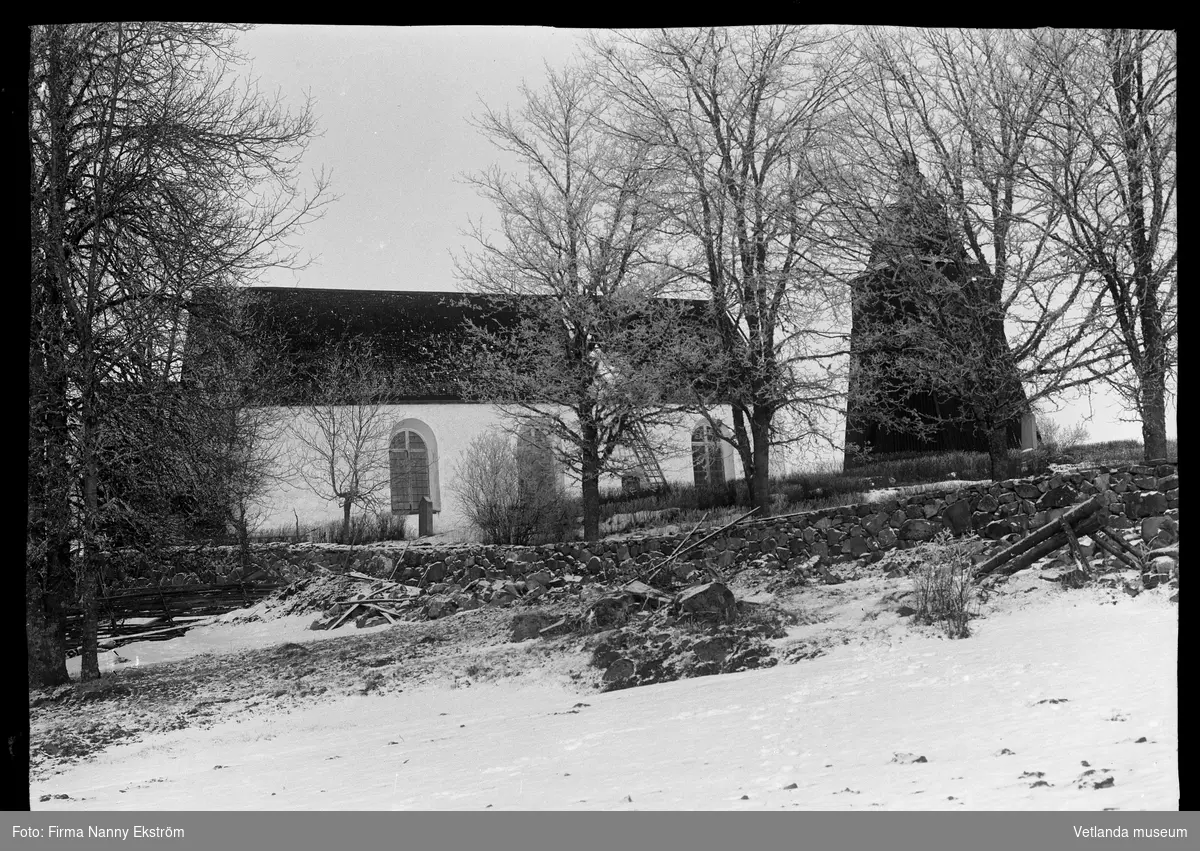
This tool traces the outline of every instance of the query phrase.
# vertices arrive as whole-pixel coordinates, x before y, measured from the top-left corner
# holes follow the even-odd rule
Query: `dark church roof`
[[[395,371],[391,394],[395,401],[449,401],[462,399],[462,382],[470,362],[465,325],[468,321],[489,328],[513,327],[520,315],[510,299],[454,292],[417,292],[370,290],[261,287],[248,291],[250,317],[266,338],[283,345],[290,362],[302,369],[339,342],[369,343],[373,355]]]
[[[283,346],[290,361],[301,368],[340,341],[369,342],[372,352],[386,365],[395,369],[390,402],[463,401],[464,384],[471,374],[474,351],[465,325],[469,322],[496,332],[518,327],[524,309],[545,296],[505,297],[463,293],[336,289],[258,287],[247,291],[249,315],[266,338]],[[690,315],[700,320],[707,302],[684,302]]]

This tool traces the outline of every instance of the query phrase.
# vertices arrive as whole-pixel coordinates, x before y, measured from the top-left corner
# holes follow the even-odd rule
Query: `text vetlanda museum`
[[[1108,828],[1076,826],[1074,830],[1076,838],[1186,838],[1188,834],[1186,828],[1135,828],[1131,830],[1123,827]]]
[[[51,824],[45,830],[44,838],[72,839],[95,838],[120,839],[121,840],[155,838],[185,838],[185,833],[182,828],[136,825],[131,828],[108,828],[91,825],[86,828],[63,827]],[[44,834],[40,828],[13,826],[13,837],[42,838]]]

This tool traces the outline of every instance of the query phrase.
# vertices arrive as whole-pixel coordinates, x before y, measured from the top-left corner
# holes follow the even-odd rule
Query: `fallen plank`
[[[633,598],[648,602],[652,601],[659,604],[665,604],[669,603],[674,599],[672,595],[666,593],[652,587],[638,580],[633,580],[623,586],[620,590],[630,594]]]
[[[1101,530],[1102,535],[1127,553],[1141,565],[1144,564],[1144,558],[1142,552],[1133,546],[1120,534],[1106,527]]]
[[[331,630],[335,629],[339,626],[358,608],[364,603],[383,600],[380,598],[376,599],[376,595],[380,594],[389,589],[385,588],[381,588],[364,595],[360,595],[357,599],[349,601],[339,601],[353,604],[339,617],[337,621],[327,628]]]
[[[390,624],[395,624],[399,622],[399,617],[384,607],[373,604],[364,604],[362,607],[376,611],[383,615],[387,619]]]
[[[1070,509],[1053,521],[1044,525],[1034,532],[983,562],[976,570],[976,575],[981,576],[992,572],[1007,562],[1027,552],[1038,548],[1046,541],[1054,536],[1063,537],[1063,542],[1042,553],[1051,552],[1068,542],[1061,532],[1062,523],[1070,525],[1080,534],[1089,534],[1080,530],[1079,525],[1085,518],[1089,518],[1106,506],[1099,493],[1087,501]]]
[[[1033,546],[1016,556],[997,561],[995,556],[975,571],[976,578],[993,572],[999,575],[1010,575],[1028,567],[1041,558],[1069,544],[1068,536],[1060,530],[1044,537]],[[1101,527],[1101,521],[1098,517],[1090,516],[1075,525],[1075,533],[1081,535],[1090,535]],[[997,562],[985,570],[981,569],[992,562]],[[1057,527],[1057,521],[1052,525]]]
[[[656,575],[660,572],[677,557],[681,550],[694,533],[700,528],[711,512],[706,512],[699,522],[688,533],[679,543],[671,554],[657,565],[647,578],[647,582],[652,581]]]
[[[752,510],[730,522],[701,539],[683,549],[678,550],[670,556],[672,559],[677,558],[707,542],[709,540],[726,531],[759,511],[759,507],[755,506]]]
[[[412,601],[414,597],[408,597],[404,598],[364,598],[356,600],[334,601],[330,604],[334,606],[347,605],[362,605],[365,603],[407,603]]]
[[[1110,537],[1098,533],[1091,536],[1093,542],[1100,548],[1129,567],[1139,571],[1143,568],[1141,562],[1112,543]]]
[[[204,624],[199,621],[177,625],[122,636],[118,639],[111,639],[99,642],[99,646],[103,649],[113,649],[118,646],[154,636],[160,636],[166,633],[181,633]]]
[[[1076,536],[1069,523],[1063,522],[1060,517],[1060,527],[1067,538],[1070,546],[1071,553],[1077,568],[1091,574],[1092,570],[1090,562],[1081,547]]]

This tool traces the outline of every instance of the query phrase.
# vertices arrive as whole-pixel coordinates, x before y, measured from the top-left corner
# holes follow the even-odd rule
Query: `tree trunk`
[[[58,406],[65,397],[61,381],[48,381],[48,373],[60,360],[52,351],[44,358],[40,340],[31,340],[30,387],[31,391],[28,484],[29,510],[26,565],[26,620],[28,684],[33,687],[48,687],[70,682],[65,664],[66,654],[64,603],[71,597],[69,525],[66,417]]]
[[[1165,410],[1165,391],[1164,384],[1160,375],[1147,380],[1143,386],[1142,428],[1144,448],[1144,461],[1167,459],[1166,415]]]
[[[96,537],[98,518],[98,499],[95,454],[91,449],[91,440],[95,433],[92,418],[85,413],[85,433],[81,442],[87,459],[83,484],[85,509],[87,513],[84,528],[84,537],[81,557],[77,562],[77,579],[78,599],[81,610],[81,665],[80,680],[87,681],[100,678],[98,659],[98,636],[97,595],[98,575],[101,568],[99,549]]]
[[[1161,311],[1144,308],[1141,320],[1145,354],[1143,375],[1139,376],[1141,383],[1141,409],[1144,455],[1146,461],[1167,458],[1166,431],[1166,354],[1161,325],[1162,321]]]
[[[349,543],[350,525],[350,519],[352,504],[351,500],[347,498],[343,503],[343,520],[340,539],[341,543],[345,544]]]
[[[98,539],[100,520],[98,492],[99,479],[97,453],[98,434],[95,391],[91,384],[87,382],[81,395],[82,423],[79,445],[79,463],[83,470],[82,485],[84,510],[81,553],[75,564],[78,601],[81,608],[81,681],[99,679],[96,597],[99,573],[101,566]],[[89,359],[85,359],[85,375],[91,376],[95,371]]]
[[[988,433],[988,445],[989,463],[992,480],[998,482],[1007,478],[1008,437],[1005,423],[1000,424],[991,426]]]
[[[80,677],[81,681],[98,680],[101,676],[98,663],[98,624],[96,592],[97,578],[92,564],[87,564],[79,578],[79,601],[81,609],[81,668]]]
[[[756,492],[755,477],[754,445],[746,426],[745,417],[741,408],[733,407],[732,411],[734,424],[735,447],[742,463],[743,479],[747,487],[747,503],[751,506],[756,505],[754,496]]]
[[[250,550],[249,543],[248,524],[246,520],[246,513],[244,507],[239,510],[235,526],[239,550],[239,561],[244,575],[249,574],[250,564]]]
[[[597,445],[598,432],[594,425],[584,422],[582,429],[585,445],[581,460],[581,478],[583,505],[583,534],[586,541],[597,541],[600,536],[600,492],[599,488],[600,472],[600,460]]]
[[[63,604],[66,598],[65,589],[54,587],[59,583],[55,578],[63,575],[66,569],[57,563],[66,554],[49,551],[42,557],[47,577],[34,564],[27,567],[26,592],[26,627],[28,670],[28,686],[33,687],[51,687],[71,682],[65,663],[66,657],[65,619]]]
[[[771,418],[771,412],[758,407],[753,413],[751,419],[751,428],[753,439],[753,506],[759,508],[759,517],[770,516],[769,453],[769,434]]]

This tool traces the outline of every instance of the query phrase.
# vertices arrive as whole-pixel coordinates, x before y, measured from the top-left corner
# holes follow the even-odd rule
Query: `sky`
[[[482,170],[501,158],[469,122],[485,103],[496,108],[518,103],[522,81],[537,89],[544,83],[546,62],[559,67],[573,56],[584,31],[526,27],[366,27],[264,26],[245,35],[240,44],[264,93],[280,92],[288,103],[302,104],[305,93],[311,93],[324,135],[313,141],[304,159],[309,171],[327,169],[338,201],[295,242],[315,259],[303,272],[278,271],[262,282],[277,286],[333,287],[434,291],[458,289],[451,255],[467,246],[462,230],[491,211],[461,179],[464,173]]]
[[[278,92],[287,104],[301,105],[310,94],[324,135],[312,141],[302,164],[307,175],[325,169],[338,200],[327,208],[325,215],[292,241],[312,261],[302,270],[272,270],[258,282],[263,285],[394,290],[441,291],[458,289],[453,259],[470,245],[463,233],[474,220],[492,221],[490,209],[461,178],[497,163],[511,167],[469,121],[485,104],[496,109],[519,105],[522,82],[535,89],[544,84],[546,66],[561,67],[582,49],[587,31],[538,27],[375,27],[267,25],[244,34],[239,45],[250,61],[244,69],[267,95]],[[1141,437],[1140,423],[1124,422],[1121,402],[1100,390],[1089,399],[1070,399],[1049,416],[1064,427],[1084,421],[1091,441]],[[1176,437],[1175,409],[1168,409],[1168,436]]]

